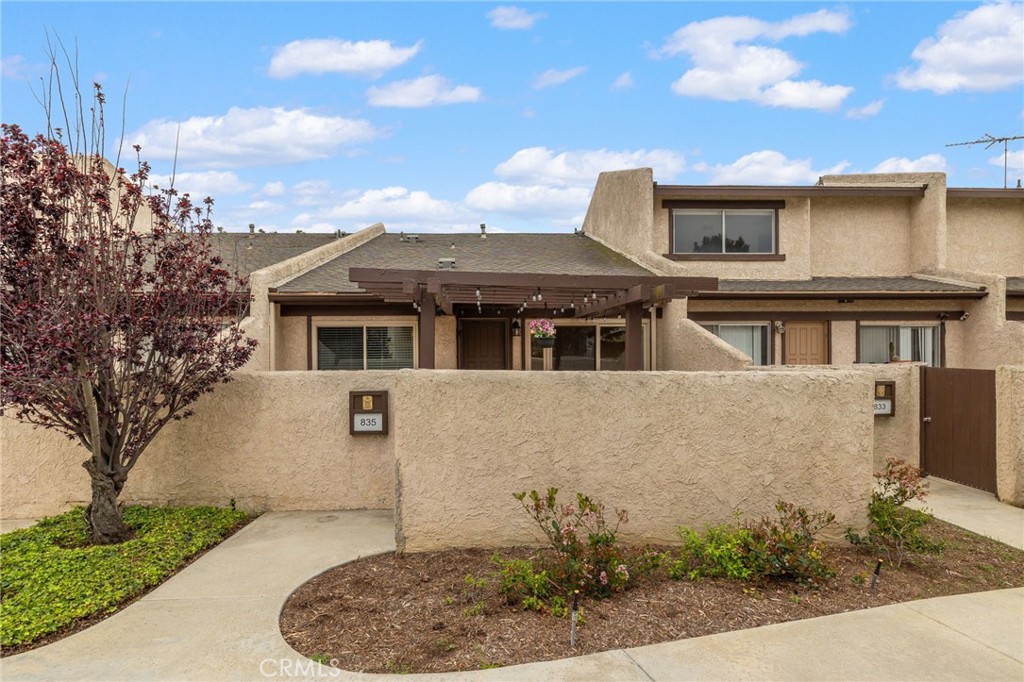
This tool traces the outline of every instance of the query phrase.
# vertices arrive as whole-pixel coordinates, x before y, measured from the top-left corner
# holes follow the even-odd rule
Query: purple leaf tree
[[[191,416],[190,406],[248,360],[256,344],[238,326],[248,302],[244,281],[222,267],[210,244],[212,199],[199,206],[171,189],[159,191],[148,185],[149,166],[140,159],[131,175],[104,160],[103,91],[96,84],[88,117],[81,111],[69,123],[70,137],[59,127],[31,138],[16,125],[2,124],[2,242],[0,246],[0,406],[6,416],[65,434],[89,451],[83,464],[91,480],[91,502],[85,510],[94,544],[118,543],[130,537],[117,499],[140,456],[167,423]]]

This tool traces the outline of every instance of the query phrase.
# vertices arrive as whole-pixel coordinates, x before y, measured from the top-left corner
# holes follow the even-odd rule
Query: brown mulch
[[[1024,586],[1024,552],[932,519],[925,534],[947,544],[943,555],[910,557],[899,570],[884,568],[874,592],[869,586],[876,559],[844,543],[829,546],[827,559],[837,576],[816,589],[785,582],[749,583],[710,578],[695,582],[670,580],[663,570],[634,580],[633,588],[602,601],[587,600],[582,604],[583,622],[575,649],[569,648],[569,620],[508,605],[499,590],[491,550],[456,550],[399,556],[392,553],[373,556],[331,569],[300,587],[287,602],[281,616],[281,630],[290,645],[305,656],[349,671],[407,673],[458,671],[542,661],[736,630],[937,596]],[[516,548],[499,550],[504,559],[531,556],[537,549]],[[466,574],[487,580],[486,588],[467,584]]]

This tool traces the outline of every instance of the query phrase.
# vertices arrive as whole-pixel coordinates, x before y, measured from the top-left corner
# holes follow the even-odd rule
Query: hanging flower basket
[[[540,319],[529,321],[529,330],[535,345],[541,348],[552,348],[555,343],[556,330],[554,325],[549,319]]]

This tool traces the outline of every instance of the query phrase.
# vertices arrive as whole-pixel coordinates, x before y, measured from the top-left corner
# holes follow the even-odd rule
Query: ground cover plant
[[[422,673],[478,669],[540,661],[688,638],[930,597],[1024,586],[1024,552],[928,517],[918,532],[929,542],[945,546],[942,554],[909,553],[899,568],[885,560],[875,586],[871,579],[879,557],[868,548],[843,542],[822,543],[814,535],[832,520],[827,512],[810,512],[781,502],[773,516],[698,530],[680,528],[681,546],[634,548],[620,545],[614,536],[617,529],[597,520],[600,503],[580,495],[574,503],[560,505],[546,495],[523,495],[519,500],[544,531],[545,548],[462,549],[404,555],[390,553],[362,559],[325,572],[297,589],[280,615],[282,632],[291,646],[308,657],[349,671]],[[569,587],[589,592],[582,600],[576,647],[569,647]],[[629,578],[613,584],[606,568],[625,565]],[[601,556],[608,564],[598,571]],[[572,575],[576,586],[563,580]],[[602,569],[610,583],[601,582]]]
[[[4,655],[16,653],[39,643],[45,643],[109,615],[170,577],[205,550],[217,544],[252,518],[243,511],[211,507],[164,508],[129,506],[124,511],[124,521],[132,533],[131,539],[116,545],[92,545],[89,540],[89,528],[81,508],[42,520],[34,526],[3,534],[0,538],[0,645]]]

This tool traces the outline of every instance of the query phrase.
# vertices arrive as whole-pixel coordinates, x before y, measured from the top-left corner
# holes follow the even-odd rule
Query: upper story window
[[[666,257],[681,259],[757,259],[781,260],[785,257],[779,254],[778,235],[778,209],[784,207],[785,201],[724,201],[720,202],[701,200],[664,200],[661,205],[669,211],[670,252]]]
[[[715,253],[772,254],[776,252],[775,237],[775,209],[672,209],[673,253]]]

